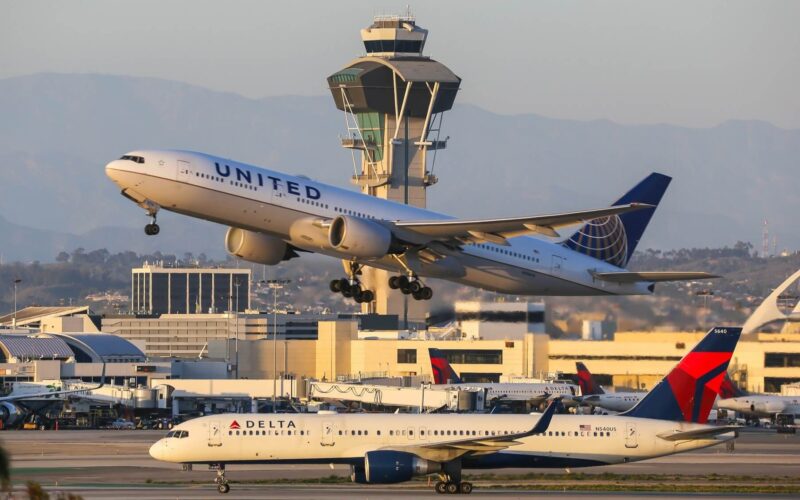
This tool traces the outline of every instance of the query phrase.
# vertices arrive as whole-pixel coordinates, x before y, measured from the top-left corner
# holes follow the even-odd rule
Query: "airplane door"
[[[186,180],[190,176],[191,170],[191,164],[189,161],[181,160],[177,160],[177,180]]]
[[[334,424],[328,421],[322,423],[321,438],[321,446],[335,446],[335,433]]]
[[[220,423],[218,420],[214,420],[209,423],[208,446],[213,447],[222,445],[221,436],[221,430]]]
[[[625,444],[626,448],[634,448],[638,447],[637,437],[637,433],[636,424],[632,422],[626,422],[626,433]]]
[[[561,274],[564,258],[557,255],[552,255],[551,268],[552,273],[555,275]]]

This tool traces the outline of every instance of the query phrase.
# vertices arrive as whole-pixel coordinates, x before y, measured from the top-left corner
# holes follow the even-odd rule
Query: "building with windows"
[[[475,339],[519,339],[528,333],[545,333],[545,304],[541,302],[481,302],[461,301],[455,303],[455,315],[456,323],[461,331],[464,338]]]
[[[243,312],[250,308],[250,293],[251,273],[250,269],[208,268],[173,268],[156,265],[146,264],[141,268],[132,268],[131,303],[131,311],[137,314],[159,315],[164,314],[180,314],[221,313],[229,311]]]

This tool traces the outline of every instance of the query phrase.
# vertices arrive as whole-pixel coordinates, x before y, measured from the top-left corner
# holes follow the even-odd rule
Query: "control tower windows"
[[[392,53],[396,52],[413,53],[420,53],[422,49],[422,40],[398,40],[390,39],[388,40],[372,40],[364,41],[365,48],[367,53],[382,52],[388,52]]]

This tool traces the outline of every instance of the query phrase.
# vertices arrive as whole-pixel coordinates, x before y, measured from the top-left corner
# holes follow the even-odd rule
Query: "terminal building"
[[[219,313],[230,311],[244,312],[250,308],[250,295],[251,273],[250,269],[202,268],[173,268],[156,265],[146,264],[141,268],[132,268],[131,303],[131,311],[137,314],[159,315],[166,314]]]

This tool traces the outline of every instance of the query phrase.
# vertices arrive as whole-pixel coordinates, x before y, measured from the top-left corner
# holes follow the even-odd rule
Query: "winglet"
[[[527,435],[540,434],[547,430],[554,414],[555,414],[556,410],[561,403],[561,397],[557,397],[552,400],[551,401],[533,428],[525,434]]]

